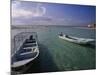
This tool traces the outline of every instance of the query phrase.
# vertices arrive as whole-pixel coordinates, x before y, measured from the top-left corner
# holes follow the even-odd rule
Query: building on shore
[[[96,24],[89,24],[88,27],[91,28],[96,28]]]

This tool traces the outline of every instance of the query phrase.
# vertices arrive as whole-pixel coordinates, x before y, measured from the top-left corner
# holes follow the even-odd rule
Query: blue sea
[[[63,40],[59,38],[58,39],[58,35],[61,31],[62,32],[65,34],[77,37],[85,38],[89,38],[96,39],[96,33],[95,29],[91,29],[83,27],[74,27],[58,26],[38,26],[40,27],[36,26],[38,27],[28,28],[22,28],[12,29],[11,32],[12,48],[12,54],[15,50],[14,51],[13,40],[15,35],[21,32],[37,32],[38,37],[40,54],[39,57],[39,65],[37,66],[38,68],[37,72],[46,72],[63,71],[80,70],[95,69],[96,67],[96,55],[95,42],[93,47],[91,46],[86,46],[80,45]],[[29,70],[34,73],[35,67],[31,67],[26,71],[29,72]]]

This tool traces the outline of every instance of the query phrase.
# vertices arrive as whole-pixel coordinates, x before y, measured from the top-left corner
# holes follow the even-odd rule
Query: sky
[[[50,3],[37,2],[25,1],[12,0],[11,9],[11,17],[12,19],[11,24],[14,25],[64,25],[68,26],[72,25],[72,26],[76,25],[74,26],[86,25],[96,23],[96,6],[92,6],[80,5],[64,4]]]

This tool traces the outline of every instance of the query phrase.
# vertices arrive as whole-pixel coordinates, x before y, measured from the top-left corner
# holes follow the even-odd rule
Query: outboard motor
[[[63,33],[62,32],[58,35],[63,36]]]
[[[33,40],[33,35],[31,35],[29,39],[32,40]]]

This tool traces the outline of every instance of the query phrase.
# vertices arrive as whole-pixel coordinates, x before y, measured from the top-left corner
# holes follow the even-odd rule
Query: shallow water
[[[85,29],[73,27],[65,27],[61,26],[63,27],[52,26],[44,27],[46,26],[42,27],[44,26],[30,29],[26,28],[27,29],[12,29],[12,33],[11,37],[12,41],[12,54],[14,50],[13,47],[13,37],[17,34],[21,32],[37,32],[38,36],[39,46],[40,49],[39,62],[40,65],[38,66],[36,66],[40,69],[36,72],[46,72],[57,71],[61,71],[78,70],[91,69],[95,69],[96,65],[95,67],[96,60],[95,62],[96,58],[96,52],[95,47],[89,46],[84,46],[68,42],[69,41],[65,41],[59,38],[58,37],[58,33],[61,32],[62,32],[69,35],[79,37],[86,38],[90,38],[95,39],[95,30],[91,29]],[[36,68],[32,67],[28,70],[33,70]]]

